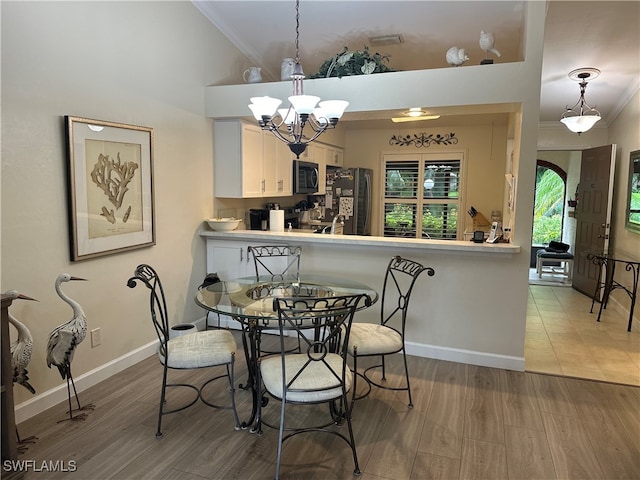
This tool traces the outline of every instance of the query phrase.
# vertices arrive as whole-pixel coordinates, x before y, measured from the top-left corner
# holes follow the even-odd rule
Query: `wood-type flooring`
[[[406,393],[377,390],[355,404],[353,419],[362,480],[486,479],[490,480],[561,479],[640,479],[640,387],[540,374],[517,372],[415,357],[409,357],[415,408],[408,409]],[[96,404],[84,422],[57,421],[66,417],[64,402],[18,425],[21,436],[37,435],[38,441],[19,457],[27,468],[21,476],[9,475],[3,467],[2,478],[103,480],[110,479],[196,480],[213,479],[274,479],[277,432],[265,426],[263,436],[235,430],[230,411],[210,408],[201,403],[164,419],[162,439],[155,438],[161,367],[155,355],[80,394],[82,402]],[[309,432],[285,442],[281,479],[353,479],[353,463],[349,447],[335,436]],[[294,407],[287,410],[295,421],[328,415],[326,407]],[[250,395],[248,391],[236,390],[241,419],[249,415]],[[213,371],[173,372],[181,379],[202,382]],[[389,383],[398,382],[401,363],[398,355],[390,364]],[[246,367],[241,354],[236,365],[237,381],[246,382]],[[271,400],[265,409],[266,418],[277,419],[279,403]],[[217,386],[208,391],[213,398],[226,400],[227,391],[216,394]],[[181,400],[180,396],[171,396],[171,402]],[[242,341],[236,332],[239,349]]]

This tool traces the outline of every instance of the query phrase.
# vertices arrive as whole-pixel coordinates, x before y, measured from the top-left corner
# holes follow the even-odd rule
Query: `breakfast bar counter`
[[[467,241],[423,240],[407,238],[322,234],[293,231],[276,232],[253,230],[214,231],[203,228],[196,235],[206,243],[206,273],[216,273],[224,280],[254,274],[254,266],[248,254],[248,246],[289,244],[301,247],[300,272],[304,274],[335,276],[366,284],[377,290],[381,290],[385,270],[390,257],[398,255],[435,269],[436,276],[420,278],[415,285],[406,328],[407,354],[458,362],[524,371],[524,344],[528,293],[529,249],[508,243],[489,244]],[[375,307],[357,313],[358,321],[379,322],[379,313]],[[230,329],[240,327],[230,319]]]
[[[202,230],[198,233],[203,237],[212,239],[257,242],[293,243],[302,244],[325,244],[362,247],[380,247],[387,248],[429,250],[444,252],[449,252],[493,254],[516,254],[520,252],[520,247],[509,243],[476,243],[469,241],[436,240],[393,237],[319,234],[301,230],[279,232],[255,230],[236,230],[224,232],[219,232],[208,230]]]

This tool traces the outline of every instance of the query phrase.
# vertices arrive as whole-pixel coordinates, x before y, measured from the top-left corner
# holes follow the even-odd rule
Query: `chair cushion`
[[[574,255],[568,252],[551,252],[544,250],[538,250],[537,254],[536,254],[538,258],[555,259],[560,260],[564,259],[568,260],[569,259],[573,259]]]
[[[338,380],[323,362],[313,361],[304,371],[300,377],[295,380],[291,388],[301,389],[306,391],[287,391],[287,400],[297,402],[309,403],[326,401],[338,398],[342,395],[342,389]],[[268,357],[262,360],[260,365],[262,381],[266,389],[277,398],[282,399],[283,394],[282,381],[282,360],[280,355]],[[286,373],[287,379],[293,378],[300,370],[308,360],[307,353],[301,354],[286,354]],[[338,354],[328,354],[325,359],[337,376],[341,377],[343,360]],[[351,389],[352,375],[350,370],[346,367],[345,376],[345,387],[347,392]]]
[[[357,347],[357,353],[362,356],[369,355],[395,353],[403,349],[403,341],[401,336],[395,329],[378,324],[359,322],[354,322],[351,329],[348,348],[349,355],[354,355],[354,348]]]
[[[198,368],[226,364],[231,362],[233,354],[236,352],[236,342],[231,332],[224,330],[208,330],[180,336],[174,338],[169,340],[167,345],[168,351],[168,361],[167,366],[171,368],[181,369]],[[164,360],[160,354],[160,361],[164,364]]]

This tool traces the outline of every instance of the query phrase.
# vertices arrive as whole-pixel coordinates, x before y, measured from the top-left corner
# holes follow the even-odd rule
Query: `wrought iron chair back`
[[[367,295],[356,295],[319,298],[315,297],[274,298],[274,308],[277,312],[281,341],[280,355],[267,357],[261,361],[261,379],[267,392],[281,401],[280,421],[278,426],[265,424],[279,429],[275,478],[279,478],[282,448],[283,441],[303,432],[325,432],[339,437],[351,447],[354,463],[354,474],[360,474],[351,420],[351,407],[347,394],[352,386],[352,374],[347,365],[347,345],[354,314],[361,302],[370,302]],[[304,404],[330,403],[331,417],[320,425],[293,427],[285,426],[285,407],[287,403]],[[292,354],[285,351],[283,338],[291,330],[298,335],[302,344],[301,353]],[[332,427],[341,424],[345,419],[348,426],[348,435],[344,434]]]
[[[266,245],[262,246],[249,246],[248,250],[254,262],[256,278],[266,275],[275,280],[286,278],[298,278],[300,269],[300,259],[302,251],[301,246],[277,245]]]
[[[232,410],[236,429],[241,428],[235,403],[234,370],[236,343],[232,334],[225,330],[216,330],[197,332],[171,339],[168,313],[165,292],[157,272],[148,264],[141,264],[136,267],[133,276],[128,279],[127,286],[134,289],[139,281],[148,288],[150,313],[154,328],[159,340],[159,356],[163,369],[163,373],[156,437],[162,436],[162,416],[181,411],[193,405],[199,400],[211,407]],[[208,380],[200,387],[184,383],[168,383],[168,369],[192,369],[225,366],[225,374],[218,375]],[[227,378],[230,394],[230,405],[218,405],[203,398],[203,391],[206,386],[221,378]],[[195,393],[194,399],[189,402],[176,407],[168,407],[166,393],[168,387],[187,387]]]
[[[413,288],[417,279],[422,272],[427,271],[427,275],[434,276],[434,269],[430,267],[426,267],[415,261],[398,256],[394,256],[390,261],[386,270],[383,285],[383,289],[381,301],[380,320],[380,324],[397,330],[404,337],[408,307]]]
[[[348,350],[354,359],[354,372],[364,378],[367,383],[367,389],[364,394],[356,395],[356,387],[353,391],[353,397],[354,401],[369,394],[371,390],[371,385],[390,390],[407,390],[409,399],[409,407],[413,407],[405,346],[405,334],[408,308],[410,300],[416,281],[422,272],[426,271],[428,276],[432,276],[436,273],[432,267],[426,267],[415,261],[398,256],[394,256],[390,259],[385,273],[380,311],[380,325],[358,323],[354,323],[350,344]],[[385,356],[402,352],[404,366],[405,382],[404,386],[394,387],[386,383],[386,363]],[[357,373],[358,357],[371,357],[380,356],[380,363],[369,367],[361,373]],[[377,381],[372,378],[373,371],[381,368],[381,381]]]

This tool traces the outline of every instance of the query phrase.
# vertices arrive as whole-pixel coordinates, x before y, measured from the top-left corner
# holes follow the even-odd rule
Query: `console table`
[[[588,254],[587,258],[591,260],[594,264],[599,266],[598,280],[592,302],[590,313],[593,313],[593,306],[598,295],[599,289],[604,288],[597,319],[599,322],[603,309],[606,309],[610,294],[613,290],[620,289],[626,292],[631,301],[627,331],[631,331],[640,271],[640,261],[618,255],[604,254]],[[615,279],[615,271],[618,264],[624,267],[624,270],[632,273],[632,286],[628,287],[622,284]]]

